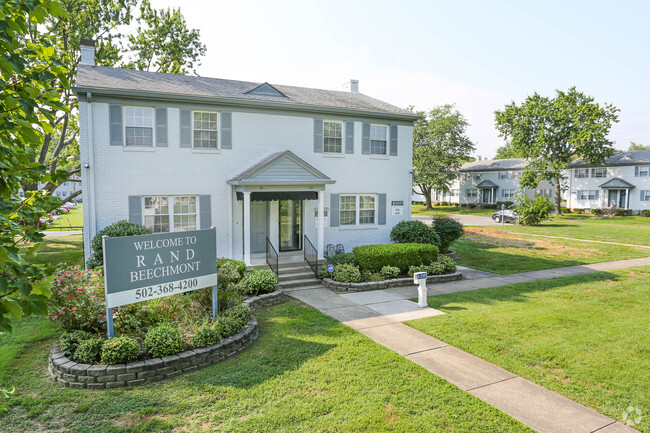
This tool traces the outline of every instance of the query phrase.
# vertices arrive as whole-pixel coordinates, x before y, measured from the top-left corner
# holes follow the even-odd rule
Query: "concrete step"
[[[317,285],[321,286],[320,285],[320,280],[313,277],[311,278],[302,279],[283,282],[279,283],[280,287],[284,289],[287,288],[293,288],[300,287],[298,288]]]
[[[290,287],[289,288],[280,286],[282,287],[280,288],[285,292],[289,293],[297,291],[309,290],[316,289],[323,289],[323,286],[319,283],[320,284],[315,284],[302,286]]]
[[[280,283],[288,281],[306,279],[315,277],[309,268],[308,270],[302,270],[299,272],[285,273],[282,271],[280,272],[279,279]]]

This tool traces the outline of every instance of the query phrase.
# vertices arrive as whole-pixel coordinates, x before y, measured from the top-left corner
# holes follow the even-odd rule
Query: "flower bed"
[[[380,281],[372,281],[356,283],[344,282],[338,282],[328,278],[322,279],[322,284],[327,288],[334,291],[357,292],[376,290],[380,290],[395,287],[414,286],[413,279],[412,277],[404,277],[402,278],[397,278]],[[462,280],[463,276],[461,272],[454,272],[454,273],[439,275],[431,275],[427,277],[427,283],[433,284],[449,282],[450,281]]]

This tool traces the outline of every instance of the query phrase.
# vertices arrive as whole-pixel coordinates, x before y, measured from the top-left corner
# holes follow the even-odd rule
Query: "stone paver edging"
[[[184,351],[178,354],[117,365],[87,364],[78,363],[67,358],[61,352],[59,344],[55,343],[50,351],[49,364],[49,370],[52,378],[63,385],[76,388],[99,389],[115,388],[135,386],[175,377],[181,374],[209,366],[233,356],[249,347],[258,338],[257,319],[252,315],[250,321],[239,333],[224,339],[216,345]],[[286,296],[281,290],[247,299],[244,303],[254,312],[286,301]]]
[[[328,278],[324,278],[322,281],[323,286],[334,291],[359,292],[374,290],[380,290],[388,288],[413,285],[413,279],[411,276],[406,278],[396,278],[382,281],[372,282],[353,283],[347,282],[338,282]],[[456,272],[451,274],[437,275],[432,275],[427,277],[427,283],[432,284],[446,283],[446,282],[462,280],[463,276],[461,272]]]

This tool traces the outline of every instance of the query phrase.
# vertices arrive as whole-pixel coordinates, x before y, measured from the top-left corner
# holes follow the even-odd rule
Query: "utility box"
[[[427,298],[427,288],[426,284],[427,278],[427,272],[416,272],[413,276],[415,284],[418,284],[418,306],[422,308],[428,307]]]

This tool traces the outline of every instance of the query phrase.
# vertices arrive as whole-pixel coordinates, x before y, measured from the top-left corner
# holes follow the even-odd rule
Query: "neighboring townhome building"
[[[571,174],[569,182],[570,193],[567,202],[567,207],[571,208],[592,209],[624,209],[639,210],[650,209],[650,150],[640,150],[619,152],[606,159],[603,164],[592,166],[581,159],[577,160],[569,165]]]
[[[71,195],[82,189],[81,177],[76,176],[72,176],[71,179],[60,184],[52,194],[52,195],[60,198],[64,200]],[[76,197],[72,201],[78,202],[82,202],[82,193]],[[44,188],[45,184],[40,181],[38,184],[38,189]],[[24,192],[21,187],[19,190],[19,196],[24,197]]]
[[[303,250],[308,239],[322,256],[327,244],[342,244],[347,252],[356,245],[390,242],[390,231],[395,224],[410,217],[412,151],[413,113],[358,93],[358,81],[352,80],[350,92],[323,90],[200,77],[165,74],[94,66],[94,47],[85,42],[74,89],[79,101],[82,175],[84,187],[84,241],[86,256],[90,251],[90,241],[102,227],[124,219],[147,226],[154,232],[172,232],[217,227],[217,254],[250,262],[252,258],[263,257],[269,242],[279,253]]]
[[[460,169],[459,176],[453,183],[449,191],[436,193],[435,200],[464,204],[494,204],[500,201],[514,201],[517,194],[521,189],[519,183],[521,175],[527,164],[526,160],[521,158],[514,159],[482,160],[466,163]],[[546,181],[542,181],[536,189],[526,189],[525,194],[532,198],[538,195],[542,195],[552,200],[555,196],[554,186]]]

